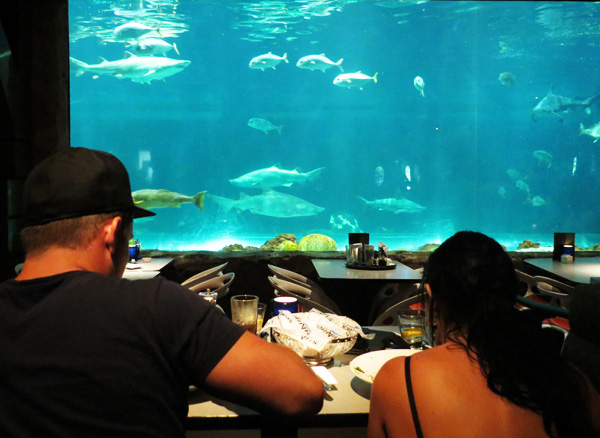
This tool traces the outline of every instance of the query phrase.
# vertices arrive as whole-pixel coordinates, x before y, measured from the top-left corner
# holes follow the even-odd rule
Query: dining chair
[[[535,286],[540,296],[548,298],[549,305],[550,304],[566,308],[569,308],[570,293],[571,295],[575,289],[575,287],[549,277],[541,276],[534,276]]]
[[[267,264],[268,268],[274,275],[287,280],[295,280],[305,284],[307,284],[315,288],[321,288],[319,284],[305,276],[296,272],[286,269],[271,264]]]
[[[224,274],[213,277],[201,282],[193,284],[192,286],[186,286],[191,290],[197,292],[208,290],[218,293],[218,298],[223,298],[228,294],[231,283],[235,276],[235,272]]]
[[[268,267],[275,277],[294,283],[298,284],[310,290],[310,299],[332,310],[332,313],[340,314],[342,313],[339,307],[335,301],[329,297],[323,288],[316,282],[301,274],[269,264]]]
[[[180,284],[183,286],[190,287],[197,283],[199,283],[207,280],[210,278],[217,276],[222,275],[222,269],[229,263],[225,261],[225,263],[203,271],[187,279]]]
[[[416,294],[396,303],[388,308],[378,315],[371,325],[376,326],[384,326],[397,325],[397,312],[402,309],[411,308],[422,308],[422,303],[424,302],[425,294],[423,293],[418,293]]]
[[[298,302],[302,305],[304,312],[308,311],[314,308],[324,313],[340,314],[339,313],[327,306],[318,302],[313,295],[311,290],[308,288],[299,284],[291,282],[273,275],[268,277],[269,282],[274,289],[275,296],[285,296],[297,298]]]

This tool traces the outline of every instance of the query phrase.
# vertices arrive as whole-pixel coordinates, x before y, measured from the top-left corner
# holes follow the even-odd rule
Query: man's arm
[[[247,406],[259,412],[293,416],[309,415],[318,413],[322,407],[324,395],[324,387],[322,382],[302,360],[297,354],[285,347],[269,343],[250,333],[244,333],[219,363],[215,366],[206,379],[206,390],[220,398]]]

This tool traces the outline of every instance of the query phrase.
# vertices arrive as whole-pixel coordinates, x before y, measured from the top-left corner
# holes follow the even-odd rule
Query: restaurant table
[[[346,261],[342,259],[312,259],[312,263],[321,279],[336,280],[362,280],[392,282],[408,282],[413,283],[421,280],[421,274],[409,267],[399,262],[394,261],[396,269],[387,269],[371,270],[350,268],[346,267]]]
[[[172,262],[173,258],[156,257],[158,258],[151,258],[148,262],[144,262],[141,258],[137,263],[128,263],[122,277],[131,280],[148,279],[156,277],[160,274],[160,270]]]
[[[306,418],[278,420],[268,416],[263,416],[248,408],[214,398],[195,388],[190,392],[188,416],[186,430],[215,430],[260,429],[262,438],[279,437],[296,437],[299,428],[367,427],[369,413],[371,384],[355,377],[349,365],[351,360],[363,351],[358,351],[352,355],[352,351],[335,359],[335,365],[328,369],[338,382],[332,389],[327,390],[322,410],[315,416]],[[390,332],[398,332],[398,327],[365,327],[366,331],[377,334],[373,341],[363,341],[369,351],[381,350],[388,344],[389,338],[400,339]]]
[[[345,259],[312,259],[312,263],[325,291],[336,303],[344,315],[353,319],[361,325],[371,324],[374,317],[380,310],[381,301],[390,297],[385,292],[392,290],[399,290],[398,284],[412,285],[421,281],[421,273],[399,262],[394,261],[396,269],[374,270],[347,268]]]
[[[585,283],[590,284],[592,277],[600,277],[600,257],[575,257],[574,263],[565,264],[550,258],[542,258],[524,259],[525,263],[538,269],[546,275],[553,277],[571,284]]]

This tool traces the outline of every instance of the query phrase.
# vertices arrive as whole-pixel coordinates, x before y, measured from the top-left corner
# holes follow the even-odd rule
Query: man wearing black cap
[[[164,437],[183,436],[187,409],[187,392],[189,385],[195,385],[222,398],[246,405],[261,412],[288,416],[313,414],[321,410],[324,386],[295,353],[283,347],[265,342],[234,324],[212,305],[185,288],[161,278],[137,281],[121,279],[128,257],[128,242],[132,234],[132,219],[155,214],[134,206],[127,172],[121,162],[111,154],[82,148],[71,148],[44,161],[31,172],[24,187],[25,226],[21,235],[27,256],[19,276],[0,285],[0,437]]]

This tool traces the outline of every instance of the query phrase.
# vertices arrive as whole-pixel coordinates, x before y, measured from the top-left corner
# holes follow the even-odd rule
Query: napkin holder
[[[574,259],[575,257],[574,246],[575,248],[575,233],[554,233],[554,244],[553,255],[552,259],[556,261],[561,261],[561,257],[565,252],[565,245],[567,248],[567,250]]]

